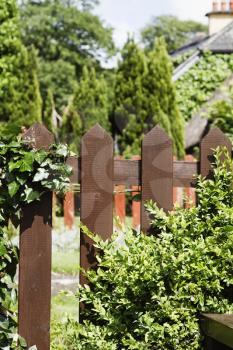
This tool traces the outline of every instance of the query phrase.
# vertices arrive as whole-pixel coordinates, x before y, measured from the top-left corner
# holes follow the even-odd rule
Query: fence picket
[[[88,132],[83,136],[81,143],[81,222],[88,227],[91,232],[100,234],[104,240],[111,236],[113,229],[113,193],[114,189],[113,174],[114,165],[113,150],[113,139],[97,124]],[[80,248],[81,260],[81,267],[86,271],[92,266],[96,264],[95,256],[95,250],[93,246],[93,241],[82,232],[81,233],[81,244]],[[82,273],[80,280],[82,284],[85,283],[85,278]]]
[[[212,174],[212,167],[214,150],[219,146],[222,147],[227,147],[229,154],[231,154],[231,150],[232,148],[231,143],[228,137],[218,128],[214,128],[209,131],[209,132],[203,139],[200,146],[200,171],[201,175],[210,178]]]
[[[51,250],[52,212],[52,193],[47,193],[41,198],[40,202],[36,202],[25,206],[22,210],[22,218],[20,228],[20,247],[19,270],[19,334],[26,339],[28,346],[36,345],[38,350],[50,350],[50,315],[51,293]],[[53,135],[43,126],[39,124],[34,124],[24,135],[24,139],[31,141],[36,148],[47,148],[54,140]]]
[[[142,184],[141,193],[142,198],[141,211],[141,229],[146,232],[150,229],[149,219],[144,207],[145,202],[149,200],[155,201],[159,207],[167,211],[171,210],[173,206],[173,161],[172,142],[163,130],[158,126],[156,126],[145,136],[142,145],[142,160],[141,169],[142,173],[141,186]]]

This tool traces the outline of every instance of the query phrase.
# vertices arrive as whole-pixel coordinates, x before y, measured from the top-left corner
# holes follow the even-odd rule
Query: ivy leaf
[[[9,171],[11,172],[15,169],[21,168],[20,167],[21,165],[21,161],[16,161],[18,162],[11,161],[11,163],[10,161],[8,165],[9,167]]]
[[[38,199],[40,196],[39,192],[35,191],[34,192],[32,188],[27,188],[25,191],[26,198],[25,199],[27,203],[29,203],[33,201]]]
[[[37,173],[35,175],[33,179],[33,182],[38,182],[48,178],[49,176],[49,172],[47,171],[43,168],[39,168]]]
[[[47,155],[47,153],[43,150],[39,150],[41,151],[37,151],[35,154],[35,159],[38,164],[42,164],[42,163],[45,159]]]
[[[33,164],[35,157],[34,153],[27,153],[24,158],[24,159],[20,161],[21,165],[20,163],[20,172],[31,172],[33,169]]]
[[[68,147],[66,145],[60,144],[57,146],[56,154],[59,156],[61,156],[65,158],[68,156],[69,150],[68,152]]]
[[[15,181],[11,182],[8,186],[8,190],[10,197],[13,197],[17,192],[19,188],[19,184]]]
[[[0,256],[2,256],[6,254],[7,254],[7,250],[4,244],[0,244]]]

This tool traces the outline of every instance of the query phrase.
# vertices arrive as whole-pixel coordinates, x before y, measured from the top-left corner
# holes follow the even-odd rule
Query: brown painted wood
[[[83,136],[81,143],[81,222],[88,227],[91,232],[100,234],[99,235],[104,239],[111,237],[113,229],[113,193],[114,189],[113,174],[114,159],[113,158],[113,139],[97,124],[88,132]],[[81,231],[81,245],[80,249],[81,261],[81,266],[85,271],[96,264],[95,253],[92,240]],[[85,282],[85,277],[81,274],[81,283]]]
[[[141,180],[141,161],[139,160],[115,160],[114,163],[114,183],[119,185],[123,184],[130,187],[130,186],[135,185],[139,185]]]
[[[43,149],[48,149],[50,145],[54,142],[54,136],[48,131],[44,125],[39,123],[36,123],[26,131],[23,136],[24,140],[28,141],[34,148],[38,149],[45,148]]]
[[[230,140],[228,138],[221,130],[217,128],[214,128],[210,130],[210,131],[203,139],[201,143],[200,150],[201,154],[200,163],[200,171],[202,176],[209,178],[212,176],[212,164],[214,160],[213,156],[214,152],[215,149],[219,146],[221,147],[226,146],[229,152],[230,155],[231,153],[231,149],[232,149]]]
[[[173,181],[175,182],[172,184],[176,187],[195,187],[196,181],[196,176],[198,175],[199,171],[199,162],[181,161],[175,161],[173,165]]]
[[[47,193],[42,197],[40,201],[25,206],[22,210],[22,216],[20,228],[20,247],[19,270],[19,334],[25,338],[29,346],[36,345],[38,350],[50,350],[50,314],[51,292],[51,242],[52,220],[52,193]],[[36,148],[48,148],[54,139],[51,133],[42,125],[36,124],[28,130],[24,136],[33,143]]]
[[[201,327],[203,332],[207,338],[206,345],[208,350],[224,350],[233,349],[233,315],[211,314],[204,314],[201,318]]]
[[[137,186],[141,186],[141,160],[114,160],[114,185]],[[181,161],[174,161],[173,165],[174,187],[194,187],[196,182],[195,177],[199,172],[199,162]],[[74,171],[71,177],[71,183],[80,183],[80,158],[72,157],[66,162],[71,165]]]
[[[159,207],[167,211],[171,210],[173,206],[173,163],[172,142],[163,130],[158,126],[156,126],[147,134],[146,134],[142,143],[142,167],[141,194],[142,198],[141,219],[141,228],[144,232],[148,231],[150,227],[150,223],[148,215],[144,208],[145,201],[151,200],[155,201]]]
[[[81,175],[80,166],[81,168],[80,161],[80,157],[74,156],[68,157],[66,164],[72,167],[72,173],[70,177],[70,181],[72,184],[76,184],[80,183],[81,179],[80,180]]]

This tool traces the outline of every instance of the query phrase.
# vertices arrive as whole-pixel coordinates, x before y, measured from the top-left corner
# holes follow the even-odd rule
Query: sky
[[[146,25],[150,20],[154,16],[169,14],[177,15],[180,19],[193,19],[207,24],[207,20],[204,15],[211,10],[212,4],[212,0],[100,0],[100,4],[96,10],[96,11],[105,22],[115,29],[114,32],[114,37],[115,41],[119,47],[123,45],[127,37],[127,33],[133,33],[138,34],[140,29]]]

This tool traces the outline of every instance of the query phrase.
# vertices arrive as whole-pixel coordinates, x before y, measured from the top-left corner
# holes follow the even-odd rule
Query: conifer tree
[[[0,68],[0,118],[1,128],[10,127],[14,130],[14,126],[19,130],[22,125],[29,127],[32,123],[41,119],[41,102],[37,77],[36,74],[36,60],[35,51],[33,50],[29,53],[23,45],[20,36],[18,11],[16,3],[16,0],[2,0],[0,3]]]
[[[146,128],[145,122],[147,114],[145,103],[145,93],[143,83],[147,71],[146,64],[146,59],[144,53],[137,45],[132,38],[129,38],[122,50],[122,59],[119,64],[116,74],[115,89],[114,123],[115,134],[119,134],[119,143],[121,150],[124,154],[129,155],[132,153],[137,154],[139,153],[143,130]]]
[[[119,134],[118,139],[120,149],[125,155],[140,154],[142,135],[151,130],[155,125],[159,124],[168,134],[174,140],[174,153],[181,157],[184,155],[184,145],[183,134],[184,128],[183,121],[177,106],[176,101],[175,89],[172,80],[172,66],[166,49],[166,45],[163,39],[158,39],[153,50],[145,58],[144,54],[132,39],[129,39],[123,49],[122,54],[122,59],[117,70],[115,89],[115,106],[114,110],[115,122],[115,131]]]
[[[55,132],[53,122],[53,112],[55,108],[53,93],[51,89],[48,89],[47,96],[45,102],[44,110],[43,115],[43,123],[49,131],[54,132]]]
[[[147,106],[148,124],[154,125],[159,124],[168,134],[173,140],[174,153],[180,158],[184,156],[184,122],[176,102],[176,98],[175,87],[172,81],[172,65],[166,48],[166,44],[163,38],[161,38],[156,40],[153,50],[148,54],[148,72],[145,81],[145,85],[147,97]]]
[[[68,104],[69,105],[65,108],[62,121],[62,125],[60,134],[62,141],[68,144],[70,148],[73,152],[78,153],[80,149],[80,141],[82,134],[82,125],[79,114],[77,112],[74,108],[73,97],[70,97]]]
[[[83,133],[89,130],[93,126],[98,122],[105,130],[109,130],[110,126],[108,118],[108,101],[107,86],[105,80],[103,76],[97,77],[95,69],[93,67],[89,69],[86,67],[84,67],[82,76],[77,87],[75,92],[73,101],[75,109],[79,115],[82,122],[82,131]]]
[[[96,75],[95,69],[84,67],[82,76],[75,91],[74,95],[67,108],[63,117],[62,130],[62,139],[68,143],[73,145],[72,149],[77,151],[80,149],[77,148],[80,143],[81,136],[85,134],[91,127],[98,123],[108,132],[110,129],[110,125],[108,117],[109,111],[109,106],[107,89],[107,85],[104,78],[102,76],[98,77]]]

